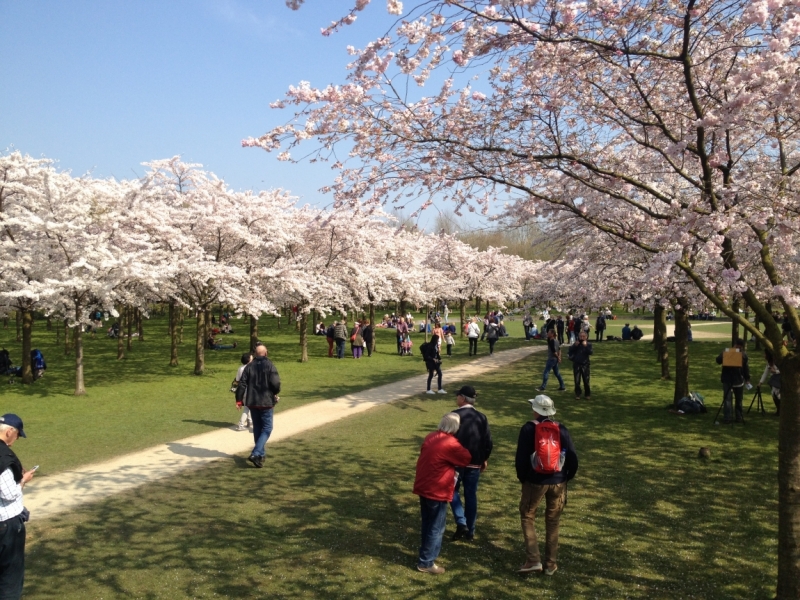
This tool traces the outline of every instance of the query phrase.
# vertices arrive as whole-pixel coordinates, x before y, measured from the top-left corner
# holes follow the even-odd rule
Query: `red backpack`
[[[549,419],[538,423],[534,422],[535,427],[534,448],[534,452],[531,457],[531,461],[535,472],[542,474],[553,474],[561,471],[565,460],[565,453],[562,455],[560,439],[560,428],[558,423]]]

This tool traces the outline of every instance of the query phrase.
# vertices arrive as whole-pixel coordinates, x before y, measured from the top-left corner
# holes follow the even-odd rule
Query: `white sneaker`
[[[427,390],[426,392],[427,394],[431,394],[432,395],[436,393],[437,392],[435,392],[431,390]]]
[[[438,392],[440,394],[445,394],[447,393],[446,390],[442,389],[439,389]]]
[[[247,429],[245,426],[240,424],[241,425],[238,425],[236,430],[239,431],[243,431]]]

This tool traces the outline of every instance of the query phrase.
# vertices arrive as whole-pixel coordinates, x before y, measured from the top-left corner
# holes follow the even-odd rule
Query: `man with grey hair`
[[[0,596],[5,600],[18,600],[22,593],[24,577],[24,558],[26,531],[25,523],[29,514],[23,505],[23,486],[32,479],[34,474],[33,470],[25,471],[16,455],[11,449],[12,444],[20,437],[25,437],[22,420],[16,414],[5,414],[0,419]]]
[[[458,476],[451,506],[457,527],[453,537],[454,541],[463,538],[470,542],[474,539],[477,510],[477,492],[480,474],[487,468],[493,445],[487,417],[473,407],[478,396],[473,386],[464,386],[456,392],[456,401],[458,408],[453,412],[460,416],[460,426],[456,435],[459,442],[471,452],[471,461],[466,467],[458,469]],[[458,490],[463,484],[464,505]]]
[[[274,407],[278,403],[281,386],[280,378],[277,370],[273,363],[267,358],[268,354],[267,347],[260,342],[256,345],[253,360],[244,367],[236,392],[237,406],[247,406],[250,410],[251,417],[253,424],[254,448],[248,459],[256,468],[263,468],[266,452],[265,447],[273,428],[273,417]]]
[[[564,425],[556,422],[551,418],[556,412],[552,399],[545,395],[537,395],[534,399],[528,400],[534,413],[534,419],[526,423],[520,431],[515,461],[517,477],[522,484],[522,495],[519,507],[526,550],[526,562],[517,569],[519,573],[541,572],[543,568],[535,527],[535,519],[538,506],[544,497],[546,504],[545,518],[546,532],[546,543],[544,569],[545,575],[553,575],[557,569],[559,523],[561,514],[567,502],[567,484],[576,474],[578,467],[578,457],[568,430]]]
[[[448,501],[452,499],[454,490],[455,468],[469,464],[471,456],[470,452],[460,444],[454,435],[459,430],[460,420],[458,414],[452,412],[443,416],[436,432],[430,433],[423,442],[417,464],[413,493],[420,497],[421,520],[421,542],[417,567],[419,571],[434,574],[440,574],[445,572],[444,568],[434,563],[440,552],[445,528]]]

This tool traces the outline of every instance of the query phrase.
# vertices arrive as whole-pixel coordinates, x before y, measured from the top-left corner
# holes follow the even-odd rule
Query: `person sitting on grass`
[[[232,344],[218,344],[215,338],[212,333],[209,337],[207,341],[207,348],[211,350],[217,350],[234,349],[237,347],[237,343],[235,342]]]
[[[630,341],[631,339],[631,334],[632,332],[629,323],[626,323],[624,327],[622,329],[622,340],[625,341]]]
[[[643,333],[641,329],[636,325],[635,324],[631,332],[631,338],[633,341],[637,341],[641,340],[644,334]]]
[[[445,572],[444,568],[434,563],[440,552],[445,529],[448,503],[453,499],[455,479],[455,469],[469,464],[471,460],[471,453],[459,443],[454,434],[460,429],[460,418],[457,413],[451,412],[442,417],[437,431],[429,434],[424,440],[416,466],[416,472],[413,493],[420,497],[421,522],[421,542],[417,565],[419,571],[438,575]]]

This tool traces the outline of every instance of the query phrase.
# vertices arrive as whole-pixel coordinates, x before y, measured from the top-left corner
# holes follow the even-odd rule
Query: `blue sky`
[[[286,164],[261,150],[240,148],[241,139],[261,134],[293,117],[290,110],[271,110],[267,104],[282,97],[288,86],[306,79],[316,86],[345,81],[348,43],[359,47],[388,30],[394,21],[382,0],[376,0],[360,14],[357,23],[328,38],[320,35],[320,28],[344,15],[354,0],[308,0],[300,11],[290,11],[282,0],[135,0],[58,0],[0,0],[0,82],[0,149],[14,148],[24,153],[56,159],[60,168],[79,174],[90,172],[97,177],[131,178],[144,172],[141,162],[181,154],[186,161],[199,162],[238,189],[286,188],[309,203],[325,205],[328,201],[315,190],[329,182],[332,172],[326,165]]]

